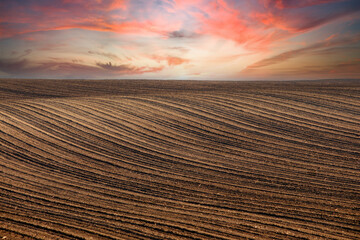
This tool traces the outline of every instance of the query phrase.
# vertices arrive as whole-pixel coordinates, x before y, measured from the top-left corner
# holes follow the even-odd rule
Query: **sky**
[[[0,78],[110,79],[162,79],[207,80],[287,80],[310,79],[339,79],[360,78],[360,0],[355,0],[0,0]]]

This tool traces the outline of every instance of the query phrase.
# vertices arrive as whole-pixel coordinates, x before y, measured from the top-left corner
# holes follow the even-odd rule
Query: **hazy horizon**
[[[0,6],[0,78],[83,79],[112,79],[205,80],[215,81],[220,80],[240,81],[360,79],[360,2],[355,0],[262,0],[246,1],[224,0],[149,0],[95,0],[91,1],[77,0],[40,1],[2,0]]]

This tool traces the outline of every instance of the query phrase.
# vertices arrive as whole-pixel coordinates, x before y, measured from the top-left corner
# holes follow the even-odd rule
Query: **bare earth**
[[[120,81],[26,80],[0,80],[0,238],[7,239],[359,239],[360,233],[360,81],[276,82],[254,82]]]

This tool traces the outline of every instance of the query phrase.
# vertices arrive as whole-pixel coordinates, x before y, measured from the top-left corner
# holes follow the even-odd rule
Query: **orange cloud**
[[[191,61],[188,59],[186,59],[178,57],[170,56],[165,56],[153,55],[148,57],[158,62],[165,61],[168,63],[168,66],[175,66],[180,65],[185,63],[189,63]]]
[[[337,34],[333,34],[331,35],[327,38],[326,39],[325,41],[329,41],[339,35]]]
[[[169,56],[167,58],[168,65],[171,66],[182,65],[180,64],[188,63],[189,61],[188,59],[184,59],[179,57],[175,57]]]

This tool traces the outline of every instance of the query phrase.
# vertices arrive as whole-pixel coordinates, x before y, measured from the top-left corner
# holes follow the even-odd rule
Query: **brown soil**
[[[148,81],[0,80],[0,238],[7,239],[360,239],[360,81],[304,82],[214,82]]]

